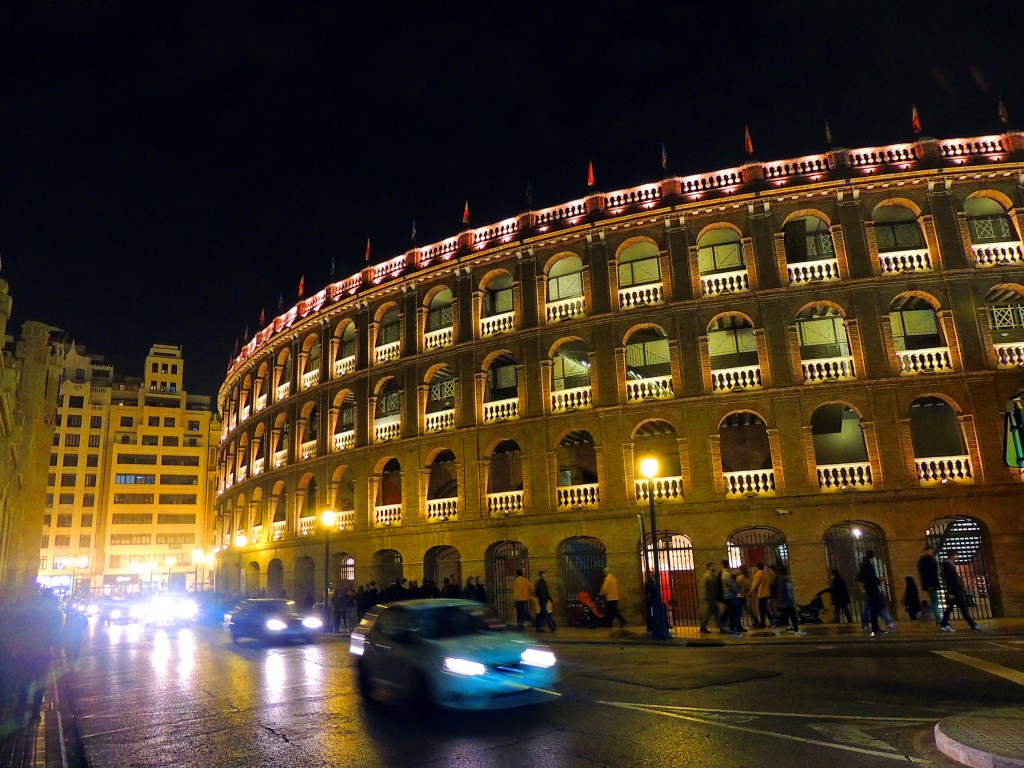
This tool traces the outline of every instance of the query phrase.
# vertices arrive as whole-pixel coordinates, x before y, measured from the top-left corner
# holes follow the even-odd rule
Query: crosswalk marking
[[[1003,678],[1019,685],[1024,685],[1024,672],[970,656],[956,651],[934,651],[937,655],[975,668],[980,670]]]

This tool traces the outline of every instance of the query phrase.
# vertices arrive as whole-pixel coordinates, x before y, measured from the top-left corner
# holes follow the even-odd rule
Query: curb
[[[948,717],[938,722],[933,729],[937,748],[945,755],[972,768],[1024,768],[1024,711],[1017,708],[986,711]],[[1011,743],[1015,736],[1017,744]]]

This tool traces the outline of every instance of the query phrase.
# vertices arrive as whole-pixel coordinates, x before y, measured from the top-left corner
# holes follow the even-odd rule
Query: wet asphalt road
[[[266,647],[248,641],[235,647],[222,629],[202,627],[170,631],[91,626],[83,653],[66,686],[89,765],[98,768],[130,766],[246,766],[724,766],[838,766],[953,765],[930,747],[930,729],[941,716],[985,707],[1020,703],[1021,686],[934,653],[949,646],[942,637],[931,643],[733,645],[713,648],[560,644],[555,648],[563,665],[562,697],[541,707],[486,713],[441,713],[431,719],[396,703],[365,704],[358,698],[347,642],[325,639],[311,646]],[[1024,670],[1024,640],[962,637],[955,651],[1015,670]]]

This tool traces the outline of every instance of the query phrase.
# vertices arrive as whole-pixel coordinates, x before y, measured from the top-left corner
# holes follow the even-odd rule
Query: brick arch
[[[577,341],[583,344],[590,353],[590,347],[586,340],[578,336],[564,336],[556,340],[549,349],[546,360],[552,360],[559,349],[566,344]]]
[[[453,303],[455,300],[455,292],[450,285],[443,284],[439,284],[430,288],[423,296],[422,307],[429,308],[434,298],[444,291],[446,290],[450,293]]]
[[[1013,209],[1014,205],[1012,200],[1006,195],[998,190],[990,189],[984,189],[975,191],[968,195],[967,200],[975,198],[987,198],[999,204],[1004,210],[1004,212],[1008,212]]]
[[[309,333],[303,338],[302,347],[302,352],[309,353],[315,345],[319,343],[319,337],[318,332],[314,331]]]
[[[747,321],[752,329],[757,327],[750,316],[742,312],[732,310],[721,312],[712,317],[708,323],[705,332],[707,333],[718,320],[728,317],[739,317]]]
[[[832,309],[841,317],[845,320],[847,316],[845,309],[840,305],[833,301],[825,299],[818,299],[805,303],[796,313],[797,318],[805,311],[814,307],[826,306]]]
[[[483,291],[491,281],[502,276],[507,276],[515,282],[515,276],[510,270],[503,268],[496,268],[490,270],[483,275],[478,284],[479,290]]]
[[[396,375],[388,375],[383,377],[374,385],[373,392],[374,395],[380,395],[390,382],[395,382],[399,390],[401,390],[401,382]]]
[[[718,421],[716,428],[716,432],[720,431],[724,424],[725,420],[731,416],[745,413],[749,413],[758,417],[765,426],[766,429],[771,428],[771,422],[760,412],[753,408],[732,408],[724,413]]]
[[[678,434],[676,427],[670,420],[663,418],[647,418],[636,423],[631,431],[631,439],[635,441],[637,439],[639,432],[645,425],[650,424],[658,423],[667,425],[670,429],[670,434]]]
[[[354,318],[348,317],[342,317],[335,325],[332,334],[332,338],[340,340],[349,326],[355,326],[356,323]]]
[[[574,257],[580,260],[582,265],[583,257],[579,254],[572,251],[560,251],[555,254],[546,261],[542,270],[542,272],[545,277],[549,275],[551,270],[557,262],[569,257]]]
[[[617,261],[625,250],[633,245],[642,244],[649,244],[654,246],[657,252],[661,252],[658,244],[654,239],[646,236],[634,236],[626,239],[617,247],[613,258]]]
[[[892,307],[896,300],[905,297],[913,297],[918,298],[927,303],[936,313],[942,309],[942,303],[934,296],[926,292],[918,290],[901,291],[895,295],[890,299],[887,312],[893,312]]]
[[[297,486],[299,490],[306,490],[309,486],[311,482],[315,482],[315,475],[311,472],[305,472],[300,478]]]
[[[875,218],[874,213],[880,208],[892,206],[897,206],[905,208],[913,212],[916,218],[920,218],[923,210],[914,201],[907,198],[896,197],[892,197],[883,200],[876,204],[872,210],[872,219]]]
[[[281,346],[277,354],[276,361],[277,365],[284,365],[290,358],[291,353],[290,346],[286,343]]]
[[[622,344],[624,345],[628,343],[629,338],[639,331],[648,330],[652,330],[660,332],[665,338],[669,338],[668,334],[662,326],[655,323],[651,323],[641,322],[642,323],[637,323],[627,329],[622,338]]]
[[[700,230],[694,241],[699,247],[700,240],[713,231],[724,229],[732,230],[737,236],[738,240],[742,239],[743,235],[742,231],[735,225],[725,221],[717,221],[707,225]]]
[[[314,400],[308,400],[301,405],[300,412],[300,418],[305,419],[309,418],[313,410],[317,408],[317,402]]]
[[[374,314],[374,321],[378,323],[382,322],[384,317],[389,313],[391,309],[397,309],[400,315],[401,313],[401,307],[396,301],[386,301],[380,305]]]
[[[925,398],[934,398],[940,400],[950,407],[957,416],[963,415],[963,411],[956,399],[951,396],[939,391],[929,391],[929,392],[918,394],[911,399],[908,409],[913,403]]]
[[[831,227],[832,223],[830,217],[819,209],[811,208],[803,208],[789,214],[782,222],[783,227],[788,223],[793,220],[804,217],[813,217],[822,220],[827,226]]]
[[[389,454],[379,457],[374,464],[373,474],[379,474],[383,472],[386,465],[393,460],[398,464],[398,470],[404,472],[401,461],[397,456]]]
[[[1018,295],[1024,301],[1024,286],[1017,283],[997,283],[986,288],[983,294],[986,300],[988,296],[991,292],[999,290],[1004,291],[1009,291]]]
[[[487,371],[494,363],[497,359],[503,356],[508,357],[514,360],[518,363],[518,360],[510,349],[502,349],[490,352],[484,359],[481,366],[481,371]]]
[[[456,461],[459,461],[457,452],[452,448],[446,445],[436,447],[428,451],[425,458],[424,465],[429,467],[434,463],[439,455],[445,452],[448,452],[455,456]]]
[[[422,381],[425,383],[429,383],[434,377],[440,373],[445,372],[449,373],[453,378],[457,378],[457,371],[452,368],[452,366],[446,363],[438,363],[429,367],[424,374]]]
[[[835,399],[824,399],[817,403],[811,410],[812,417],[815,412],[824,406],[833,405],[838,405],[849,409],[857,415],[858,420],[863,421],[863,415],[862,411],[851,403],[845,400]]]
[[[354,395],[354,391],[350,388],[343,388],[336,393],[332,401],[332,406],[340,408],[344,403],[346,398],[350,394]]]
[[[523,447],[520,441],[512,437],[495,437],[485,444],[482,455],[485,457],[490,458],[498,446],[504,443],[509,442],[515,443],[518,447],[521,453],[524,453]]]

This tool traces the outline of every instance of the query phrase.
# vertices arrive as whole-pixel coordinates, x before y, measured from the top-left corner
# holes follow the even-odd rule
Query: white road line
[[[1024,687],[1024,672],[1020,671],[987,661],[979,659],[954,651],[934,651],[936,654],[957,662],[970,666],[993,675],[998,676]]]
[[[636,705],[654,707],[660,710],[668,710],[701,713],[732,714],[746,716],[777,717],[782,718],[798,718],[816,720],[833,720],[874,721],[907,724],[933,721],[933,717],[906,718],[900,717],[837,715],[807,713],[761,712],[746,710],[736,710],[665,705]],[[616,706],[615,702],[603,702],[597,702]]]
[[[611,706],[655,714],[726,729],[767,736],[844,751],[857,753],[924,765],[930,762],[920,758],[912,757],[896,751],[890,752],[863,748],[802,737],[718,721],[705,719],[672,711],[652,705],[640,705],[621,702],[597,702]]]

